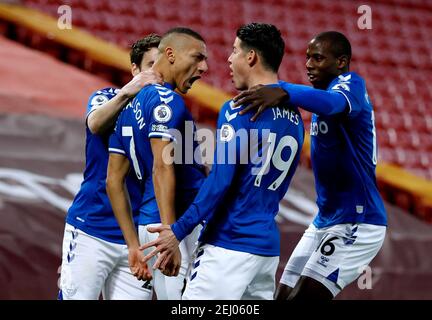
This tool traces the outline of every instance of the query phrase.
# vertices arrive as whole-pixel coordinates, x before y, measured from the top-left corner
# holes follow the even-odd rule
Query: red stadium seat
[[[335,29],[346,33],[352,42],[353,52],[352,68],[366,78],[369,96],[374,104],[378,139],[380,148],[380,159],[406,166],[417,172],[426,172],[428,177],[432,178],[432,160],[420,154],[432,155],[432,109],[429,104],[432,99],[432,85],[429,74],[432,70],[432,44],[429,40],[432,29],[432,2],[428,0],[377,0],[373,7],[373,30],[363,31],[358,29],[357,2],[341,1],[323,2],[319,0],[304,1],[284,0],[235,0],[215,1],[188,0],[186,5],[180,0],[139,1],[129,0],[68,0],[73,9],[73,24],[84,28],[98,36],[126,47],[135,40],[151,32],[163,33],[170,27],[182,25],[191,27],[202,33],[208,44],[210,71],[203,80],[234,94],[226,60],[230,53],[236,30],[240,25],[253,21],[274,23],[280,28],[286,42],[286,53],[279,74],[282,79],[293,82],[308,83],[305,73],[304,58],[308,42],[315,34],[324,30]],[[59,0],[24,0],[24,4],[56,16]]]

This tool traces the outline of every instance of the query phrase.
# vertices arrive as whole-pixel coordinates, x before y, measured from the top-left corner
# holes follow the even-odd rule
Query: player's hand
[[[143,255],[139,249],[138,247],[136,248],[129,248],[128,260],[129,262],[130,269],[133,275],[139,280],[150,280],[152,279],[152,275],[150,270],[147,265],[147,263],[142,261]]]
[[[151,247],[155,247],[150,253],[143,257],[142,262],[145,263],[158,253],[160,253],[155,264],[153,265],[153,269],[163,269],[174,255],[176,250],[178,250],[179,242],[172,231],[170,225],[162,225],[154,227],[148,227],[147,230],[152,233],[159,232],[159,236],[156,240],[149,242],[143,245],[138,249],[143,250],[147,249]]]
[[[120,93],[130,98],[134,97],[144,86],[151,84],[157,84],[155,83],[163,84],[163,80],[161,74],[154,71],[154,70],[150,69],[145,71],[142,71],[133,77],[133,79],[122,88],[121,87]]]
[[[239,112],[240,116],[252,110],[258,109],[251,119],[251,121],[255,121],[262,112],[267,108],[276,106],[286,99],[288,96],[287,92],[279,87],[273,87],[260,85],[256,85],[248,90],[242,92],[233,98],[235,108],[241,105],[247,106]]]
[[[159,267],[158,267],[164,275],[169,276],[177,276],[179,273],[181,265],[181,253],[179,249],[177,248],[171,255],[167,254],[167,250],[159,255],[160,258],[161,256],[161,262]]]

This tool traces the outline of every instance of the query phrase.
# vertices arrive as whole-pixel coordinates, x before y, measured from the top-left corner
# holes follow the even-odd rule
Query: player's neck
[[[346,73],[350,72],[348,68],[343,68],[345,69],[342,69],[338,72],[332,75],[334,76],[330,78],[327,82],[323,83],[321,83],[318,85],[314,85],[314,88],[318,89],[327,90],[327,89],[332,82],[333,81],[341,75]]]
[[[347,67],[346,67],[342,69],[336,74],[335,78],[343,74],[350,72],[349,68]]]
[[[171,84],[174,88],[175,89],[176,88],[176,84],[174,78],[171,74],[169,66],[161,59],[160,59],[156,61],[152,67],[152,69],[156,72],[160,73],[164,82],[167,83]]]
[[[265,85],[278,83],[278,77],[276,73],[272,72],[264,71],[259,72],[251,73],[249,79],[248,83],[248,87],[249,89],[253,87],[254,86],[261,84],[261,85]]]

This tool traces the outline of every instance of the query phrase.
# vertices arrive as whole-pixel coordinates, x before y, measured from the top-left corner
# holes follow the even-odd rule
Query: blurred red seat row
[[[209,72],[203,80],[228,92],[235,93],[229,74],[226,60],[229,56],[237,27],[251,21],[272,22],[279,27],[286,41],[286,53],[280,71],[280,78],[291,82],[306,83],[304,60],[307,43],[315,34],[324,30],[335,29],[346,33],[351,40],[353,48],[352,68],[365,77],[370,97],[375,107],[376,125],[381,159],[404,166],[416,173],[432,178],[432,109],[429,104],[432,99],[432,84],[429,79],[432,68],[432,44],[429,40],[432,29],[432,2],[428,0],[377,0],[373,6],[373,30],[360,30],[357,25],[358,16],[357,9],[363,3],[359,0],[351,1],[336,0],[331,2],[286,0],[232,0],[218,1],[188,0],[186,4],[179,0],[136,1],[132,0],[69,0],[64,2],[72,7],[73,24],[107,40],[126,47],[139,38],[151,32],[162,33],[173,26],[184,25],[191,27],[204,35],[207,40],[209,55]],[[58,17],[57,8],[63,3],[58,0],[24,0],[25,4]],[[310,114],[305,113],[305,122],[310,122]]]

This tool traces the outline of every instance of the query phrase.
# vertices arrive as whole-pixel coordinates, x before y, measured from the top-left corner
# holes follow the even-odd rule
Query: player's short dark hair
[[[143,38],[138,40],[134,43],[132,44],[130,54],[130,58],[131,64],[134,63],[139,66],[141,64],[144,53],[148,51],[152,48],[158,48],[161,38],[159,35],[152,33]]]
[[[315,40],[328,43],[331,53],[337,58],[342,57],[340,56],[346,55],[350,61],[352,54],[351,44],[345,35],[339,32],[335,31],[327,31],[319,34],[314,37]]]
[[[254,49],[261,58],[264,66],[275,72],[277,72],[281,63],[284,54],[285,44],[280,32],[273,24],[251,23],[242,26],[238,29],[236,35],[241,41],[242,48],[247,50]]]
[[[169,30],[161,37],[164,38],[172,34],[183,34],[188,35],[194,38],[203,42],[205,42],[204,38],[197,32],[189,28],[185,27],[175,27]]]

